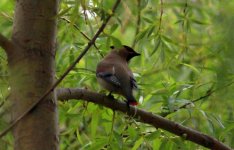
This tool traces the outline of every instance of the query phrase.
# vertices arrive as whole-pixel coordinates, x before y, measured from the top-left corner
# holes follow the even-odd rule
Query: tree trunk
[[[10,75],[10,82],[11,92],[10,99],[13,105],[12,118],[14,120],[28,108],[32,103],[36,101],[51,87],[54,82],[55,74],[55,56],[56,34],[56,18],[58,7],[58,0],[17,0],[15,10],[14,23],[12,39],[13,46],[8,56]],[[22,119],[17,124],[14,128],[13,133],[15,141],[15,150],[58,150],[58,121],[56,103],[56,99],[54,93],[51,93],[47,98],[42,101],[29,113]]]

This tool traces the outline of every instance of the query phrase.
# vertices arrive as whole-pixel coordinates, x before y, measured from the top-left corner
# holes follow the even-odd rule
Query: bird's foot
[[[106,96],[113,99],[115,97],[111,94],[113,93],[111,92]]]
[[[125,103],[126,101],[126,105],[127,107],[129,111],[130,109],[130,105],[129,101],[126,100]]]

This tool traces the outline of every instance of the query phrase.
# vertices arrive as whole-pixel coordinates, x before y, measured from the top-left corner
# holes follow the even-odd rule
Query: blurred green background
[[[141,108],[163,116],[171,120],[214,137],[228,145],[234,149],[234,88],[233,84],[234,80],[234,1],[226,0],[124,0],[120,5],[104,31],[95,43],[96,47],[92,47],[79,64],[69,74],[59,87],[78,87],[103,92],[96,82],[95,73],[96,65],[109,50],[111,45],[117,46],[124,45],[132,46],[141,56],[132,60],[130,64],[139,85],[139,90],[135,92],[135,96],[139,99]],[[148,125],[140,123],[124,114],[90,103],[74,100],[64,103],[59,102],[60,149],[65,150],[86,149],[90,150],[103,149],[141,149],[170,150],[181,149],[186,150],[205,149],[204,147],[194,144],[160,129],[156,129]],[[75,59],[93,36],[107,15],[111,13],[111,9],[115,1],[93,0],[61,0],[58,21],[56,61],[56,77],[58,78]],[[7,61],[6,54],[0,49],[0,128],[1,132],[8,124],[4,116],[8,116],[7,98],[9,91]],[[10,38],[12,31],[14,12],[14,0],[1,0],[0,9],[0,32]],[[0,140],[0,150],[11,150],[13,146],[13,135],[9,134]],[[113,115],[115,119],[113,124]]]

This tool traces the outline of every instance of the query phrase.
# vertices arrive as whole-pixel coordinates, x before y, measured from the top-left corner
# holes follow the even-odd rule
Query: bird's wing
[[[119,86],[121,86],[121,82],[120,81],[115,74],[115,72],[99,72],[95,75],[97,75],[97,77],[101,78],[106,81],[113,84],[113,85],[121,87]]]
[[[114,64],[109,64],[105,63],[105,67],[101,68],[98,67],[96,75],[97,77],[101,78],[107,82],[119,87],[126,89],[132,91],[130,90],[135,89],[137,88],[137,84],[136,81],[133,76],[131,70],[122,66],[122,65],[117,64],[113,65]],[[103,63],[102,65],[104,65]]]
[[[134,77],[130,77],[130,84],[132,89],[138,89],[138,87],[136,81]]]

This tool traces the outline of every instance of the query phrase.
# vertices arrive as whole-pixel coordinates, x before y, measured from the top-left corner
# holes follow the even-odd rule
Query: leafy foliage
[[[140,108],[160,114],[167,118],[215,137],[230,146],[234,148],[234,117],[233,112],[234,106],[233,101],[234,61],[233,44],[233,24],[234,16],[232,12],[234,7],[234,2],[226,0],[221,1],[217,0],[196,0],[192,1],[182,0],[129,0],[123,1],[102,34],[88,53],[62,83],[60,87],[82,87],[102,92],[95,79],[95,66],[109,50],[111,45],[118,47],[123,44],[133,46],[135,50],[141,53],[141,57],[135,58],[130,64],[140,88],[135,95],[140,101]],[[91,103],[75,100],[64,103],[59,102],[60,144],[60,148],[64,150],[83,149],[156,149],[205,149],[201,147],[169,133],[135,121],[125,115]],[[58,32],[57,37],[58,45],[56,57],[56,73],[57,79],[75,59],[93,36],[106,16],[111,13],[111,9],[115,1],[91,0],[61,0],[58,17]],[[0,54],[0,106],[1,115],[7,110],[5,104],[9,91],[7,65],[6,56],[1,49]],[[0,10],[0,31],[5,35],[11,35],[14,1],[1,0]],[[6,150],[12,148],[12,137],[8,134],[0,143]],[[1,116],[0,126],[1,131],[7,125]]]

